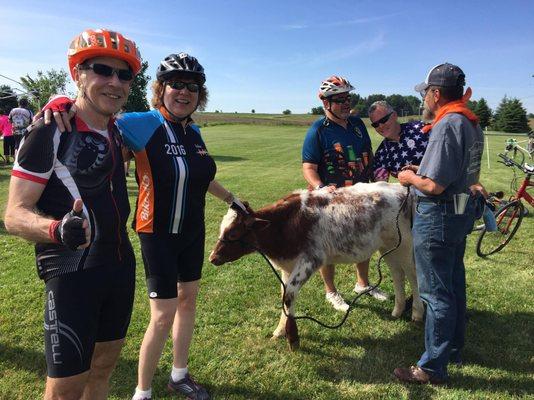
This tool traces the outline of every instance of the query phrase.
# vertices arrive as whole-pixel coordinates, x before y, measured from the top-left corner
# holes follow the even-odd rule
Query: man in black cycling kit
[[[126,231],[126,222],[130,211],[121,151],[121,140],[112,118],[126,102],[133,77],[140,71],[141,59],[135,43],[116,32],[104,30],[85,30],[71,42],[68,54],[70,72],[78,87],[77,114],[72,121],[73,132],[61,133],[56,124],[46,125],[41,121],[30,127],[21,144],[12,173],[5,219],[6,230],[35,243],[36,260],[39,277],[45,281],[45,347],[48,376],[44,399],[105,399],[108,393],[109,379],[117,361],[129,323],[133,304],[135,276],[135,259]]]

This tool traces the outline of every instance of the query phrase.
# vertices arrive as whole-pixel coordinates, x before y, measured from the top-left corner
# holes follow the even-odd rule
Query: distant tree
[[[10,86],[6,85],[0,85],[0,114],[5,115],[9,114],[10,110],[18,106],[17,97],[14,91]]]
[[[419,110],[422,103],[420,99],[420,98],[417,97],[412,95],[407,95],[409,96],[404,96],[407,106],[408,104],[409,110],[409,115],[419,115]]]
[[[363,117],[367,116],[367,112],[368,108],[366,105],[366,101],[364,98],[360,98],[358,102],[353,106],[352,105],[351,109],[354,110],[354,114]]]
[[[529,113],[528,116],[528,118],[534,119],[534,113]]]
[[[509,99],[505,96],[499,105],[495,113],[493,128],[497,130],[513,133],[520,133],[529,131],[528,121],[526,111],[523,107],[521,101],[515,98]]]
[[[399,116],[403,116],[411,114],[411,106],[407,101],[405,97],[399,94],[393,94],[386,97],[386,100],[391,107],[396,111]]]
[[[492,115],[492,112],[484,98],[481,98],[477,103],[476,101],[476,106],[474,110],[474,113],[478,116],[479,120],[479,123],[482,129],[485,129],[490,123]]]
[[[374,101],[386,100],[386,96],[382,94],[370,94],[365,100],[365,104],[363,109],[360,109],[360,104],[358,104],[355,108],[359,109],[360,113],[358,114],[362,117],[368,117],[368,109]]]
[[[219,109],[218,111],[216,108],[215,113],[219,113]]]
[[[68,74],[63,70],[56,71],[54,68],[46,72],[38,71],[37,73],[37,77],[33,78],[28,75],[20,78],[20,80],[23,86],[32,96],[30,103],[34,110],[40,110],[43,105],[47,102],[51,95],[58,94],[65,94]]]
[[[475,112],[475,110],[477,106],[477,101],[472,100],[468,100],[467,102],[467,106],[471,111]]]
[[[130,92],[127,102],[123,108],[125,112],[130,112],[135,111],[139,112],[144,111],[148,111],[150,108],[147,99],[147,86],[151,78],[146,73],[148,66],[148,62],[144,61],[142,64],[141,70],[134,79],[131,85]]]
[[[350,101],[351,107],[351,109],[355,107],[362,99],[360,95],[355,93],[350,93],[351,103]]]
[[[251,112],[253,114],[255,114],[256,110],[255,112],[255,109],[252,109]]]
[[[289,115],[291,114],[291,110],[287,109],[282,112],[284,115]]]
[[[311,114],[314,115],[324,115],[324,110],[322,106],[317,106],[319,107],[313,107],[311,110]]]

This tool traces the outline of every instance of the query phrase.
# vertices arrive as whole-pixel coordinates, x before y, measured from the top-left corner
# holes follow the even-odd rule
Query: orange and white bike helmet
[[[135,76],[141,70],[141,56],[135,42],[125,37],[120,33],[104,29],[86,29],[72,40],[68,50],[68,62],[71,75],[74,79],[74,68],[88,59],[95,57],[111,57],[120,59],[127,62]]]
[[[321,100],[337,94],[346,93],[351,91],[355,89],[348,80],[342,77],[338,76],[333,76],[323,81],[322,81],[318,95]]]

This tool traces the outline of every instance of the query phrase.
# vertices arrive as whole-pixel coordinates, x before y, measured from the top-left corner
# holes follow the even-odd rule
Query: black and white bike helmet
[[[161,61],[156,74],[157,80],[163,82],[174,76],[186,76],[193,79],[202,85],[205,83],[206,79],[203,68],[196,58],[191,56],[183,52],[178,54],[171,54]]]
[[[331,77],[321,82],[321,84],[318,95],[320,99],[324,99],[334,95],[343,93],[347,93],[355,89],[354,88],[347,79],[339,76],[331,76]]]

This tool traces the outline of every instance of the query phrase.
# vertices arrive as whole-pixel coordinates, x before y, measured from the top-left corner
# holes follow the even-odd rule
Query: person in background
[[[405,166],[410,165],[419,165],[422,159],[428,143],[428,135],[423,133],[422,129],[426,124],[422,121],[417,121],[402,123],[398,123],[398,116],[394,109],[384,100],[374,102],[369,108],[368,113],[372,127],[384,138],[378,147],[374,155],[373,164],[373,170],[375,181],[388,181],[390,176],[397,177],[398,172]]]
[[[414,88],[424,99],[425,114],[434,122],[422,130],[430,133],[428,146],[419,167],[407,165],[398,175],[399,182],[406,186],[413,186],[417,198],[413,226],[413,239],[419,290],[421,297],[426,304],[425,339],[425,350],[416,365],[408,368],[395,368],[394,374],[401,382],[441,384],[449,380],[447,367],[449,363],[461,364],[465,338],[466,314],[466,288],[464,258],[467,234],[471,231],[477,213],[476,208],[478,201],[471,193],[484,189],[478,184],[484,140],[476,115],[465,105],[471,94],[470,87],[464,93],[465,73],[457,66],[445,62],[431,69],[425,81]]]
[[[14,160],[15,152],[15,139],[13,135],[12,128],[8,115],[0,115],[0,133],[3,138],[3,147],[4,161],[6,165],[11,163],[10,157]]]
[[[320,83],[319,95],[326,115],[313,123],[306,135],[302,151],[302,171],[310,189],[334,191],[336,187],[350,186],[360,182],[369,182],[371,178],[371,168],[373,157],[370,138],[363,122],[359,117],[350,114],[350,92],[355,89],[344,77],[333,76]],[[320,272],[324,282],[326,294],[326,300],[337,310],[346,311],[349,307],[337,290],[334,283],[335,269],[334,264],[321,267]],[[387,295],[380,290],[369,285],[368,273],[369,269],[369,260],[356,264],[357,282],[353,290],[359,293],[365,292],[378,300],[387,300]]]
[[[19,107],[14,108],[10,111],[9,116],[9,120],[12,125],[12,132],[15,139],[15,155],[18,150],[21,141],[28,127],[32,121],[33,115],[32,111],[28,108],[29,104],[27,98],[20,98],[18,103]]]
[[[127,101],[132,80],[141,68],[141,57],[135,43],[117,32],[103,29],[87,29],[74,38],[68,50],[68,62],[70,73],[78,88],[75,104],[77,113],[71,127],[72,133],[62,133],[55,122],[46,126],[42,120],[31,126],[21,142],[12,173],[5,216],[5,225],[8,232],[34,242],[38,275],[45,283],[44,337],[47,372],[44,399],[106,399],[109,391],[109,380],[118,359],[129,324],[133,305],[135,282],[135,258],[126,230],[126,223],[130,212],[121,149],[122,140],[113,122],[113,116]],[[16,113],[12,111],[12,120],[17,121]],[[24,120],[29,114],[22,108]]]

